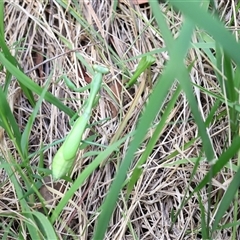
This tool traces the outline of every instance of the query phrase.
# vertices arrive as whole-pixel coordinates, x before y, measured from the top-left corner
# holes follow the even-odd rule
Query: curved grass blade
[[[3,52],[6,58],[16,67],[17,67],[21,68],[19,64],[15,58],[14,58],[9,50],[4,38],[4,32],[5,34],[4,25],[4,2],[2,1],[0,1],[0,45]],[[35,101],[32,92],[27,88],[20,82],[20,85],[24,93],[32,106],[36,105],[35,104]],[[7,93],[8,87],[10,84],[12,76],[11,72],[7,70],[4,87],[4,93]]]
[[[39,228],[43,231],[41,231],[44,236],[46,240],[48,239],[57,240],[58,238],[54,230],[52,225],[47,217],[41,213],[36,211],[32,211],[34,212],[29,212],[36,218]]]
[[[6,67],[8,71],[12,73],[19,81],[20,82],[33,92],[37,93],[40,96],[43,90],[41,87],[34,82],[27,76],[21,71],[17,68],[10,62],[8,61],[2,53],[0,53],[0,62]],[[44,99],[49,102],[51,103],[67,114],[71,117],[74,115],[74,111],[69,108],[66,106],[54,96],[50,93],[48,91],[45,95]]]

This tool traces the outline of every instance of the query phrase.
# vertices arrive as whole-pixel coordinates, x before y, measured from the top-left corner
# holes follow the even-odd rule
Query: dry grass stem
[[[20,1],[5,1],[5,36],[9,47],[20,63],[24,71],[40,86],[44,85],[49,74],[53,74],[49,91],[77,112],[88,97],[88,92],[75,93],[68,89],[59,77],[64,73],[74,82],[77,87],[86,86],[92,75],[80,62],[75,53],[79,53],[86,62],[91,65],[95,63],[110,67],[111,73],[103,78],[108,87],[101,92],[101,99],[98,107],[94,109],[91,122],[95,123],[104,119],[111,119],[86,130],[85,139],[94,132],[98,135],[95,143],[107,145],[135,129],[138,117],[141,112],[158,74],[163,68],[168,55],[164,53],[156,55],[157,59],[150,76],[152,83],[148,84],[145,78],[139,78],[139,83],[130,90],[125,88],[123,83],[128,78],[125,70],[113,65],[112,54],[107,46],[112,48],[121,61],[127,61],[128,70],[134,72],[139,61],[135,56],[164,47],[164,42],[153,27],[149,26],[152,17],[149,5],[134,6],[127,1],[121,1],[116,12],[112,10],[112,1],[93,1],[92,5],[85,1],[79,1],[79,10],[83,11],[80,19],[94,29],[90,30],[83,26],[55,1]],[[197,128],[184,95],[181,95],[167,122],[159,140],[144,167],[144,171],[128,201],[125,200],[123,190],[108,229],[106,239],[116,239],[128,240],[133,239],[130,229],[141,239],[148,240],[159,239],[199,239],[196,229],[200,228],[201,218],[196,195],[185,205],[171,231],[169,231],[171,223],[171,211],[176,211],[179,207],[189,183],[194,163],[193,159],[201,155],[201,143],[197,140],[185,150],[183,146],[198,135]],[[111,158],[96,171],[90,177],[76,193],[63,212],[61,221],[55,223],[55,229],[63,239],[69,226],[79,239],[91,239],[99,208],[108,190],[122,157],[118,155]],[[37,151],[41,145],[47,145],[66,136],[71,128],[68,117],[50,104],[44,101],[32,130],[30,140],[30,153]],[[211,65],[200,51],[193,49],[188,54],[188,63],[196,62],[190,74],[193,82],[215,92],[219,90]],[[5,173],[1,171],[0,213],[11,212],[19,216],[11,231],[16,231],[23,218],[20,214],[20,207],[10,180],[5,178]],[[14,113],[21,129],[25,127],[33,108],[18,89],[18,85],[13,81],[10,94]],[[229,125],[225,119],[217,120],[208,127],[208,133],[211,137],[216,156],[220,155],[224,148]],[[62,181],[57,187],[51,183],[41,192],[51,209],[70,187]],[[79,152],[73,175],[74,179],[91,162],[92,156],[86,155],[87,151],[101,151],[103,148],[92,145],[84,152]],[[217,201],[217,195],[225,190],[231,178],[231,171],[226,170],[213,181],[212,202]],[[202,93],[199,89],[194,88],[200,112],[204,119],[209,113],[214,102],[213,97]],[[167,14],[168,23],[174,37],[178,35],[182,19],[181,15],[169,10]],[[209,167],[205,161],[201,161],[199,168],[190,186],[191,191],[202,179]],[[53,156],[56,152],[57,146],[44,150],[45,167],[50,167]],[[222,9],[227,22],[234,12],[232,7],[222,1],[219,5]],[[136,154],[133,164],[139,159],[152,135],[153,129],[150,129],[141,148]],[[14,157],[18,158],[10,140],[6,138],[1,141],[2,155],[7,145]],[[229,239],[227,229],[217,235],[215,239]],[[207,210],[207,193],[205,187],[201,193],[204,206]],[[130,139],[121,146],[121,152],[124,156]],[[181,159],[187,160],[185,164],[174,164]],[[31,163],[34,167],[39,160],[37,156]],[[100,42],[94,31],[98,33],[104,41]],[[171,99],[171,91],[164,105]],[[161,8],[165,11],[167,6],[162,3]],[[70,9],[74,1],[68,1]],[[224,106],[217,111],[225,111]],[[198,39],[193,35],[193,42]],[[49,192],[54,199],[49,199]],[[224,216],[230,221],[231,216]],[[175,152],[173,158],[168,157]],[[151,25],[156,27],[154,21]],[[72,239],[69,235],[66,239]]]

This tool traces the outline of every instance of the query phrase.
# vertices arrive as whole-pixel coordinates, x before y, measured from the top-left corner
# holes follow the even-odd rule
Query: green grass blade
[[[225,81],[226,91],[228,100],[233,103],[238,102],[238,95],[236,91],[236,88],[234,84],[234,78],[233,69],[232,65],[231,60],[226,54],[223,55],[224,67],[224,73],[226,77],[227,81]],[[235,106],[234,104],[233,107],[229,108],[230,123],[230,127],[233,138],[234,136],[234,135],[238,134],[237,128],[238,130],[238,125],[237,116]]]
[[[5,225],[4,223],[0,223],[0,227],[3,229],[4,233],[2,236],[2,240],[7,240],[9,239],[9,235],[14,238],[16,239],[17,238],[15,234],[13,233],[11,233],[11,228],[10,230],[12,223],[13,225],[14,219],[11,219],[10,222],[9,222],[7,227],[3,226]]]
[[[2,53],[0,53],[0,61],[19,81],[29,89],[39,95],[41,95],[42,91],[43,91],[41,87],[35,83],[21,71],[17,68],[10,62],[6,59]],[[63,104],[58,99],[48,92],[45,95],[45,100],[46,100],[54,105],[67,114],[71,117],[74,115],[74,111],[73,111],[69,108]]]
[[[216,230],[225,212],[229,207],[231,203],[234,199],[236,192],[237,192],[240,185],[240,167],[234,176],[233,179],[230,184],[221,201],[216,214],[212,229],[212,233]]]
[[[225,103],[228,107],[233,107],[233,105],[234,105],[237,112],[240,113],[240,105],[236,102],[232,103],[229,101],[226,102],[226,98],[225,100],[224,97],[219,93],[220,94],[216,94],[211,91],[207,90],[207,89],[200,86],[194,83],[192,84],[197,87],[204,92],[210,96],[218,99],[221,103]]]
[[[197,193],[199,204],[201,215],[201,237],[204,239],[209,239],[209,228],[206,223],[205,209],[203,205],[201,196],[200,196],[199,192]]]
[[[174,40],[172,34],[167,24],[164,16],[162,12],[159,8],[159,4],[155,1],[156,2],[152,1],[152,3],[150,0],[150,5],[156,20],[159,27],[159,29],[161,29],[162,34],[165,41],[166,47],[168,51],[171,51],[172,46],[173,48]]]
[[[234,84],[233,75],[233,70],[231,62],[231,59],[227,56],[228,55],[223,53],[223,58],[224,70],[224,74],[227,80],[225,86],[226,84],[227,95],[228,99],[232,102],[235,102],[236,98],[236,93]]]
[[[239,82],[240,76],[240,65],[237,65],[234,75],[234,85],[238,91],[240,88],[240,80]],[[239,101],[240,100],[236,101],[239,102]],[[237,96],[238,98],[238,93]]]
[[[46,240],[57,240],[58,238],[54,230],[52,225],[49,220],[46,216],[39,212],[34,211],[29,213],[30,214],[32,214],[37,220],[39,225]]]
[[[4,38],[4,2],[2,1],[0,1],[0,38]]]
[[[162,75],[158,80],[156,85],[150,97],[149,96],[149,101],[144,113],[143,114],[138,123],[136,133],[131,143],[124,159],[121,164],[119,169],[111,186],[108,194],[102,206],[102,211],[98,219],[97,225],[95,231],[93,239],[98,240],[104,239],[104,235],[106,231],[112,213],[116,205],[117,199],[126,177],[127,172],[134,156],[135,151],[137,150],[143,140],[145,135],[153,120],[156,116],[159,111],[162,104],[167,94],[177,75],[181,74],[183,70],[179,65],[183,60],[190,45],[191,31],[189,31],[189,24],[184,25],[181,34],[180,33],[181,38],[177,39],[175,44],[172,49],[170,57],[170,60],[167,65],[165,70]],[[182,46],[182,40],[183,36],[186,42]],[[173,69],[177,69],[179,71],[173,71]],[[150,2],[151,6],[154,2]]]
[[[212,167],[212,175],[211,177],[215,177],[218,172],[228,163],[231,158],[233,158],[237,151],[238,152],[240,148],[240,136],[237,137],[236,136],[229,148],[224,152],[222,154],[218,159],[214,165]],[[192,195],[198,192],[204,187],[208,184],[211,179],[210,177],[210,172],[208,172],[204,178],[198,185],[190,195],[188,198],[188,201],[192,196]]]
[[[217,99],[213,106],[211,108],[210,112],[207,117],[205,123],[207,128],[208,127],[209,127],[210,124],[214,121],[214,117],[217,110],[219,109],[221,102],[219,99]]]
[[[22,156],[22,153],[20,145],[21,139],[21,134],[18,125],[14,116],[11,110],[7,99],[5,94],[2,90],[2,88],[0,88],[0,126],[3,127],[10,138],[14,143],[20,155]]]
[[[41,239],[41,238],[38,231],[37,232],[36,226],[33,226],[34,220],[27,202],[26,201],[23,197],[23,191],[24,191],[18,181],[14,173],[10,164],[6,164],[4,168],[6,171],[13,185],[16,192],[17,197],[19,200],[21,207],[22,214],[28,219],[30,220],[28,221],[26,221],[26,225],[29,231],[29,233],[31,237],[31,239]]]
[[[203,146],[203,148],[206,154],[208,161],[212,160],[214,156],[214,153],[211,142],[208,135],[206,131],[205,123],[204,123],[200,114],[198,110],[198,106],[194,95],[192,90],[192,86],[190,78],[189,78],[187,70],[186,70],[181,73],[183,74],[178,74],[176,77],[178,78],[181,85],[186,95],[193,114],[195,120],[198,126],[200,137],[201,135]],[[160,28],[162,27],[163,29],[163,36],[166,36],[168,41],[166,41],[166,44],[169,44],[168,48],[170,53],[171,53],[173,44],[172,42],[173,40],[171,36],[170,30],[168,28],[161,14],[161,11],[157,10],[159,7],[157,2],[150,2],[150,4],[156,16],[156,18]],[[185,36],[186,35],[187,36],[192,33],[194,27],[192,23],[189,19],[186,19],[185,24],[185,29],[183,29],[187,32],[180,38],[179,36],[179,41],[181,41],[180,45],[184,50],[184,45],[188,45],[188,41]],[[178,63],[183,65],[182,68],[185,68],[183,63],[181,61]]]
[[[148,56],[143,57],[140,61],[138,65],[136,70],[130,80],[127,82],[126,86],[127,88],[130,87],[135,84],[135,83],[140,75],[155,62],[156,59],[152,56],[150,55],[146,55]]]
[[[183,207],[190,198],[188,197],[187,199],[188,192],[195,175],[197,171],[201,160],[202,160],[202,156],[200,156],[195,160],[194,165],[194,167],[191,174],[189,181],[189,183],[186,190],[184,195],[182,199],[183,199],[178,210],[177,210],[176,214],[172,216],[172,221],[170,230],[171,228],[172,230],[173,225],[173,223],[174,225],[177,219],[177,215],[178,216]]]
[[[114,20],[116,11],[118,6],[118,0],[113,0],[113,5],[111,6],[113,6],[112,10],[113,12],[111,20],[112,22]]]
[[[191,83],[187,71],[184,71],[182,75],[179,75],[179,80],[182,87],[187,97],[191,110],[195,120],[198,127],[200,138],[201,136],[204,151],[209,162],[213,160],[214,158],[214,153],[212,145],[209,137],[207,133],[205,124],[202,118],[198,109],[198,105],[196,101],[196,99],[193,93]]]
[[[227,229],[228,228],[239,227],[240,223],[240,220],[236,221],[235,223],[235,221],[230,223],[224,224],[218,227],[217,229],[220,230]]]
[[[169,0],[169,3],[176,7],[193,22],[197,25],[201,27],[206,30],[209,34],[213,36],[217,42],[221,45],[224,50],[234,61],[240,65],[240,57],[239,52],[235,50],[240,48],[240,44],[236,42],[235,38],[234,37],[224,26],[224,25],[211,15],[207,12],[203,9],[205,8],[200,7],[200,1],[191,1],[173,0]]]
[[[224,82],[224,80],[225,82],[224,77],[221,73],[223,70],[223,61],[222,63],[223,59],[222,60],[223,53],[223,49],[218,45],[220,44],[216,44],[215,50],[216,52],[216,63],[217,69],[215,69],[215,74],[217,78],[219,84],[221,88],[223,94],[224,94],[224,90],[225,90],[224,86],[225,86]]]
[[[127,198],[128,198],[132,191],[136,183],[141,175],[143,171],[142,166],[147,160],[152,151],[155,146],[156,143],[159,139],[160,135],[166,124],[168,118],[174,106],[181,91],[181,87],[180,89],[179,85],[172,97],[164,111],[163,116],[162,114],[161,119],[156,128],[149,142],[146,147],[146,149],[141,156],[135,167],[131,176],[128,184],[127,185]]]
[[[0,34],[1,32],[0,39],[0,45],[4,55],[8,61],[12,63],[15,67],[19,67],[21,69],[17,61],[12,55],[8,48],[8,47],[5,42],[4,35],[4,23],[2,23],[3,19],[1,18],[4,16],[3,9],[1,7],[3,7],[4,6],[0,6],[0,10],[1,11],[0,18],[1,25],[0,23]],[[20,85],[24,93],[32,106],[36,105],[35,104],[34,98],[32,93],[29,89],[25,87],[25,85],[20,82]],[[6,75],[4,87],[4,92],[7,93],[8,87],[10,84],[12,77],[12,73],[8,70],[7,69]],[[2,4],[2,1],[1,2]]]
[[[21,140],[21,149],[24,154],[24,159],[27,159],[28,153],[28,146],[30,133],[35,119],[41,106],[41,104],[44,99],[44,97],[48,89],[52,75],[53,74],[50,74],[46,82],[42,92],[36,105],[31,115],[28,120],[27,124],[22,135]]]

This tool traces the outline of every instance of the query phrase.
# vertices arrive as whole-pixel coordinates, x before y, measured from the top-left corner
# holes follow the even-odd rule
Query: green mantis
[[[103,75],[110,71],[105,67],[103,67],[96,65],[93,66],[95,73],[90,86],[90,94],[83,111],[83,113],[75,122],[65,141],[59,149],[53,159],[52,166],[52,175],[54,180],[58,180],[69,172],[73,165],[80,143],[82,139],[82,136],[85,130],[91,115],[91,113],[95,103],[95,99],[101,87]],[[73,84],[70,88],[74,88]]]

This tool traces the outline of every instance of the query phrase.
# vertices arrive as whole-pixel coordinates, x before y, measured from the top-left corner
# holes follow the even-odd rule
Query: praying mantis
[[[95,101],[101,87],[103,75],[108,73],[110,69],[97,65],[93,65],[93,69],[95,73],[92,80],[90,84],[90,94],[83,111],[82,115],[78,117],[69,133],[66,138],[64,142],[55,155],[52,162],[52,175],[54,180],[58,180],[67,174],[73,166],[79,146],[82,139],[83,134],[86,128],[91,115],[92,110],[95,104]],[[74,84],[69,82],[67,85],[72,89],[76,91],[77,89]]]
[[[83,113],[75,122],[72,128],[66,138],[64,142],[55,155],[52,162],[52,175],[54,180],[58,180],[67,174],[73,166],[79,146],[81,142],[83,134],[86,128],[91,115],[92,110],[96,102],[97,96],[101,87],[103,75],[108,73],[110,69],[98,65],[94,65],[93,69],[95,72],[92,81],[90,85],[90,94],[84,108]],[[143,57],[139,63],[137,68],[135,72],[129,81],[126,85],[127,88],[132,86],[137,80],[141,73],[145,71],[148,68],[155,62],[155,57],[148,55]],[[64,81],[68,86],[71,89],[77,92],[83,91],[89,88],[89,85],[85,87],[81,88],[77,88],[72,82],[65,77]]]

